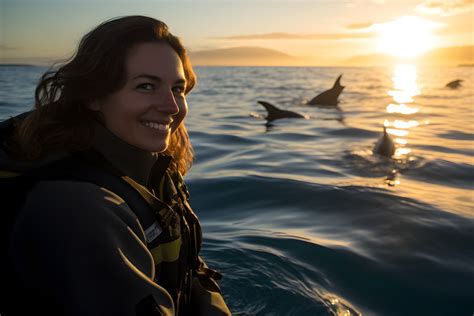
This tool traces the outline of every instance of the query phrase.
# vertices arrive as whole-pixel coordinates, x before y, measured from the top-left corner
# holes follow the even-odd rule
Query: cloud
[[[347,25],[346,28],[354,30],[368,30],[372,27],[373,23],[371,22],[367,22],[365,23],[359,23]]]
[[[425,1],[417,5],[416,10],[418,12],[431,15],[438,15],[445,16],[454,15],[469,11],[473,9],[474,5],[474,0],[425,0]]]
[[[302,34],[280,33],[265,33],[263,34],[254,34],[233,36],[221,37],[213,37],[213,39],[226,40],[339,40],[352,39],[369,38],[373,35],[369,33],[348,33],[310,34]]]
[[[388,1],[384,0],[351,0],[353,1],[349,1],[346,3],[346,7],[350,8],[359,7],[365,5],[383,5]]]
[[[441,28],[445,26],[445,23],[435,22],[422,17],[414,16],[401,16],[395,20],[385,21],[387,22],[376,23],[372,25],[371,29],[379,32],[381,31],[385,31],[388,29],[390,29],[398,31],[403,28],[414,30],[429,30],[429,31]]]

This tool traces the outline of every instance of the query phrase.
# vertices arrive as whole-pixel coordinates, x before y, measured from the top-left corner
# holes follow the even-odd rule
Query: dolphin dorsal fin
[[[257,101],[257,103],[258,103],[265,107],[265,109],[270,113],[268,114],[272,113],[281,111],[281,110],[272,104],[268,102],[264,101]]]
[[[342,74],[340,74],[336,80],[333,87],[342,87],[342,85],[340,83],[341,77],[342,79]]]

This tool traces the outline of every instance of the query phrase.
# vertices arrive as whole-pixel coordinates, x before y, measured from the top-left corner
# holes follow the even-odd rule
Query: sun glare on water
[[[382,52],[396,57],[407,58],[416,57],[432,49],[436,43],[436,39],[432,32],[432,31],[440,26],[439,24],[426,20],[416,16],[404,16],[393,21],[376,25],[376,29],[379,34],[378,41],[378,50]]]

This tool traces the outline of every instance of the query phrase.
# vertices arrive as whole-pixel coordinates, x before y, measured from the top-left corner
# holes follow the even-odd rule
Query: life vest
[[[202,241],[202,234],[199,221],[189,204],[189,193],[179,173],[171,174],[168,167],[172,157],[160,156],[152,169],[154,176],[148,189],[114,168],[97,151],[89,150],[74,154],[37,169],[30,170],[25,173],[19,173],[8,170],[0,170],[0,189],[2,193],[2,247],[1,252],[5,253],[8,244],[9,236],[16,214],[21,208],[23,200],[31,186],[38,181],[63,180],[91,182],[113,192],[122,198],[135,214],[144,232],[140,237],[153,256],[156,272],[154,281],[168,291],[174,301],[176,315],[184,315],[191,312],[191,288],[193,276],[199,278],[200,283],[209,290],[221,292],[216,282],[221,277],[219,273],[204,266],[198,255]],[[22,290],[10,291],[16,287],[14,276],[8,275],[2,278],[3,286],[9,286],[4,290],[19,294]],[[1,271],[9,271],[8,262],[2,259]]]

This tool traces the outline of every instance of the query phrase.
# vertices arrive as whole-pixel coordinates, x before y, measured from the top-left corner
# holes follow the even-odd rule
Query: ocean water
[[[201,253],[210,266],[223,273],[221,287],[231,310],[237,315],[474,315],[474,67],[422,68],[411,64],[383,68],[338,68],[196,67],[198,84],[188,97],[190,111],[186,122],[196,153],[195,164],[187,176],[192,204],[203,223],[204,245]],[[35,84],[45,67],[0,67],[0,118],[4,119],[31,108]],[[338,74],[343,74],[342,83],[346,87],[341,96],[339,108],[309,107],[305,102],[331,86]],[[265,112],[256,100],[270,102],[282,108],[305,114],[309,119],[282,119],[266,125]],[[373,147],[385,126],[396,142],[397,152],[391,160],[371,154]],[[445,87],[445,83],[458,78],[464,80],[462,88],[454,90]]]

